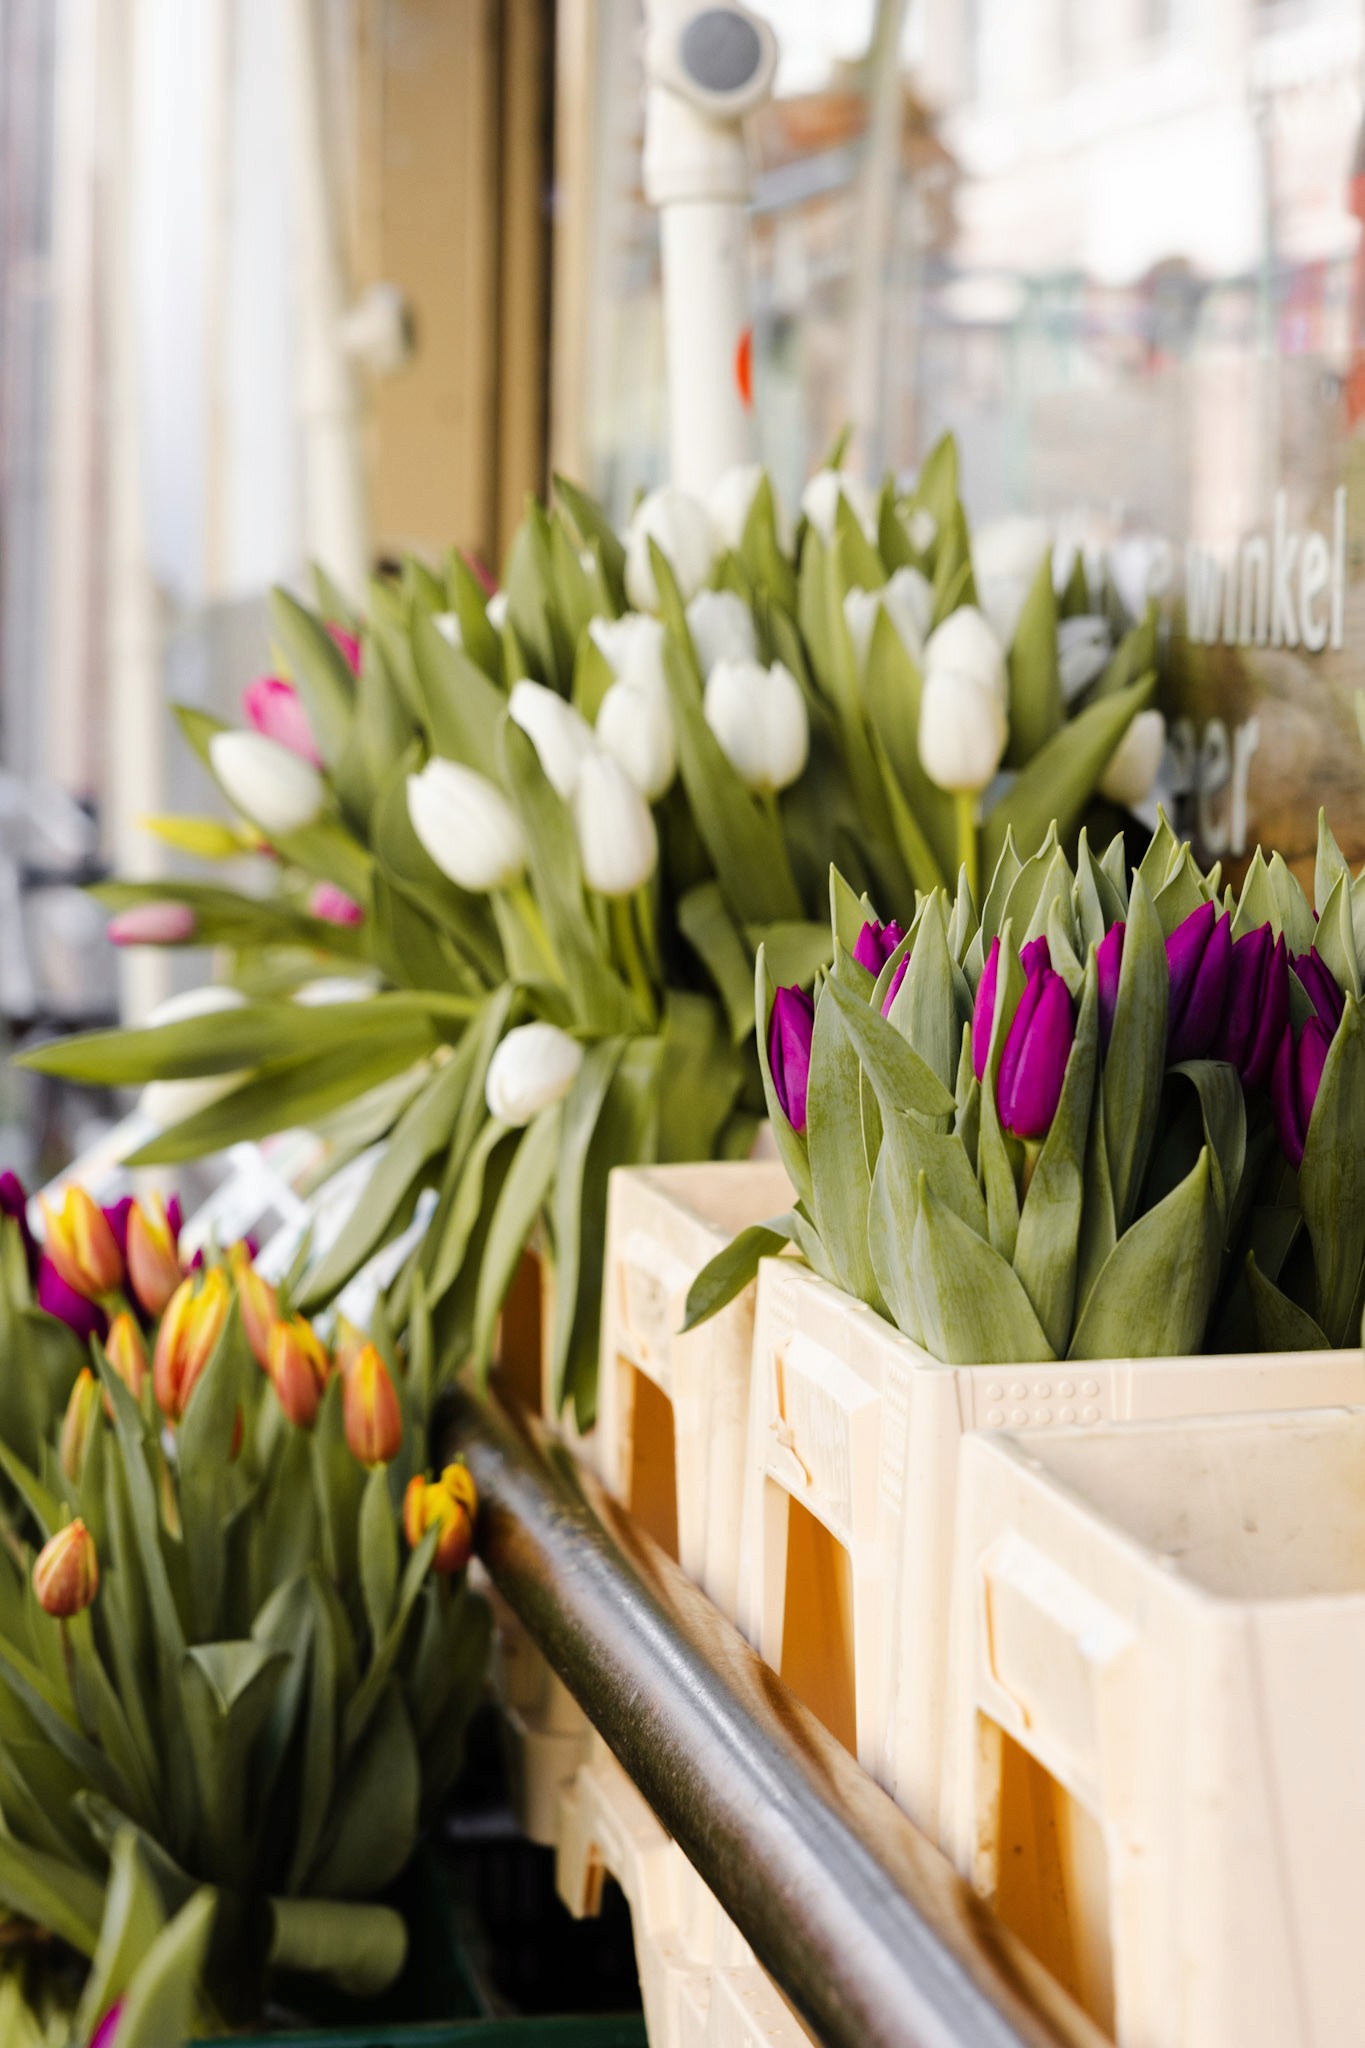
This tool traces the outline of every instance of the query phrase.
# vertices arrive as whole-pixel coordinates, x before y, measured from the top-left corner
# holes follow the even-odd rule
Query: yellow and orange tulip
[[[312,1326],[304,1316],[298,1315],[277,1322],[271,1332],[268,1355],[268,1372],[281,1407],[290,1421],[298,1428],[312,1429],[330,1372],[327,1354]]]
[[[343,1390],[343,1420],[348,1445],[357,1462],[371,1468],[390,1462],[401,1446],[403,1431],[401,1408],[391,1375],[376,1346],[367,1342],[345,1371]]]
[[[57,1532],[43,1548],[33,1566],[33,1586],[40,1606],[49,1616],[65,1620],[81,1612],[93,1603],[99,1588],[99,1565],[94,1543],[84,1522],[77,1518]]]
[[[476,1486],[466,1466],[454,1462],[444,1468],[438,1480],[431,1481],[417,1474],[406,1488],[403,1505],[403,1529],[410,1548],[416,1549],[429,1529],[436,1526],[440,1532],[431,1567],[439,1573],[451,1574],[465,1567],[472,1553],[474,1524],[478,1506]]]
[[[63,1472],[73,1485],[79,1482],[92,1430],[97,1427],[101,1400],[101,1391],[92,1369],[83,1366],[72,1388],[64,1415],[59,1438],[59,1457]]]
[[[269,1371],[271,1333],[279,1318],[276,1289],[257,1272],[246,1242],[239,1241],[231,1247],[228,1256],[248,1343],[257,1362],[263,1371]]]
[[[112,1321],[104,1348],[109,1363],[135,1400],[140,1400],[149,1366],[147,1349],[136,1319],[130,1311],[122,1310]],[[112,1404],[106,1403],[107,1410],[112,1413]]]
[[[134,1200],[128,1216],[127,1265],[130,1286],[142,1308],[151,1316],[161,1315],[181,1282],[182,1274],[175,1234],[165,1206],[159,1197],[154,1195],[144,1200]]]
[[[74,1291],[94,1301],[116,1292],[124,1282],[124,1263],[114,1231],[104,1213],[83,1188],[68,1186],[59,1209],[44,1196],[39,1199],[46,1226],[44,1248],[60,1276]]]
[[[198,1380],[207,1366],[224,1328],[231,1306],[231,1289],[222,1267],[212,1267],[199,1284],[194,1276],[183,1281],[169,1301],[157,1338],[153,1363],[154,1390],[159,1407],[171,1422],[181,1420]]]

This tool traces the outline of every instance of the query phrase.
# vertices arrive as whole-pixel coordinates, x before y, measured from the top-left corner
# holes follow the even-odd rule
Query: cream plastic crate
[[[779,1162],[763,1161],[616,1170],[610,1182],[598,1420],[592,1459],[605,1484],[728,1617],[735,1618],[754,1315],[753,1287],[700,1329],[678,1336],[688,1289],[700,1270],[740,1229],[786,1210],[792,1199],[790,1184]]]
[[[495,1627],[494,1681],[501,1709],[513,1813],[522,1832],[539,1845],[553,1848],[559,1837],[561,1799],[590,1751],[592,1732],[585,1715],[531,1640],[514,1614],[490,1584],[484,1588],[493,1608]]]
[[[965,1432],[1016,1429],[1040,1443],[1073,1425],[1365,1402],[1365,1359],[1356,1351],[997,1367],[943,1367],[870,1310],[789,1258],[763,1263],[758,1282],[738,1623],[751,1642],[931,1839],[939,1840],[955,1502],[960,1445]]]
[[[593,1737],[591,1755],[561,1799],[556,1879],[561,1898],[577,1918],[600,1910],[603,1880],[610,1875],[620,1886],[630,1908],[646,2025],[652,2048],[807,2048],[812,2040],[755,1960],[750,1950],[600,1738]]]
[[[1365,1948],[1360,1925],[1365,1827],[1365,1415],[1361,1409],[1154,1425],[1033,1439],[977,1439],[964,1450],[953,1656],[951,1847],[965,1874],[1125,2048],[1356,2048],[1365,2037]]]

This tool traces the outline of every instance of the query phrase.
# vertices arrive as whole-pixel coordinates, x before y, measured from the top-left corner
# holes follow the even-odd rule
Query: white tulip
[[[946,791],[978,793],[989,784],[1001,763],[1009,733],[1001,696],[989,683],[972,674],[958,674],[939,666],[927,673],[922,690],[919,729],[919,753],[922,767],[931,780]]]
[[[621,764],[605,750],[596,750],[585,760],[574,795],[572,807],[584,877],[590,888],[607,897],[628,896],[650,879],[658,863],[658,841],[654,820],[647,803]]]
[[[230,804],[268,836],[283,836],[302,829],[316,820],[325,803],[326,789],[321,775],[313,765],[277,741],[254,731],[219,731],[209,742],[210,766]]]
[[[520,822],[508,800],[490,780],[460,764],[436,758],[407,780],[408,809],[413,828],[424,849],[442,873],[462,888],[480,893],[516,882],[525,867],[526,849]]]
[[[1107,620],[1099,615],[1084,614],[1059,621],[1057,632],[1058,658],[1062,696],[1068,704],[1078,698],[1103,671],[1110,659],[1112,642]]]
[[[509,716],[532,741],[542,768],[551,785],[565,802],[571,797],[583,760],[593,745],[592,730],[576,708],[554,690],[524,677],[513,685],[509,699]]]
[[[1012,644],[1022,609],[1051,541],[1050,527],[1044,520],[1016,514],[985,524],[972,536],[971,549],[974,577],[980,606],[1005,646]]]
[[[995,690],[1004,709],[1008,701],[1008,680],[1004,649],[990,624],[975,606],[961,606],[947,617],[930,635],[924,647],[924,668],[926,673],[939,669],[969,677]]]
[[[1150,795],[1160,768],[1166,745],[1166,723],[1158,710],[1145,710],[1135,715],[1110,759],[1099,784],[1100,793],[1110,801],[1130,809],[1144,802]]]
[[[1109,548],[1109,569],[1114,585],[1129,616],[1137,620],[1143,616],[1149,598],[1161,598],[1171,590],[1174,574],[1174,560],[1170,544],[1163,538],[1148,534],[1124,536]]]
[[[916,552],[923,554],[933,545],[938,533],[938,522],[934,514],[925,506],[914,506],[905,517],[904,523],[909,540]]]
[[[902,567],[896,571],[885,586],[875,592],[850,588],[844,598],[844,611],[859,667],[865,665],[879,609],[885,611],[903,644],[915,662],[922,665],[924,657],[924,642],[932,615],[933,601],[932,587],[920,572],[910,567]]]
[[[708,581],[715,559],[715,546],[710,515],[702,501],[674,486],[665,486],[645,496],[632,516],[626,535],[625,582],[631,604],[638,610],[655,611],[660,601],[648,545],[651,539],[668,560],[684,604]]]
[[[489,597],[486,606],[486,615],[488,622],[495,632],[502,633],[509,617],[510,601],[507,591],[500,589]]]
[[[223,1097],[249,1076],[246,1069],[208,1076],[151,1082],[143,1088],[139,1101],[139,1112],[162,1130],[185,1119]],[[239,990],[222,984],[209,984],[179,993],[154,1007],[145,1020],[147,1028],[181,1022],[245,1006],[246,997]]]
[[[640,687],[624,679],[611,684],[598,711],[595,733],[598,744],[618,762],[648,802],[658,801],[671,785],[676,772],[676,751],[670,710],[666,695],[652,687]]]
[[[720,659],[751,660],[757,656],[757,636],[753,615],[748,605],[734,592],[705,590],[699,593],[686,608],[686,619],[703,676],[707,676]]]
[[[727,469],[712,488],[707,502],[717,542],[720,547],[734,551],[740,548],[756,494],[766,474],[760,464],[740,464]],[[775,532],[779,549],[788,554],[793,550],[794,538],[791,519],[774,486],[772,493]]]
[[[805,702],[795,676],[779,661],[766,669],[756,662],[720,661],[711,673],[704,692],[704,717],[729,761],[750,789],[764,793],[780,791],[797,780],[805,768],[809,751],[809,724]]]
[[[441,635],[453,648],[460,649],[464,646],[462,629],[458,615],[453,610],[432,614],[432,624]]]
[[[661,620],[647,613],[630,612],[617,619],[594,618],[589,625],[590,637],[618,680],[667,693],[663,662],[665,630]]]
[[[877,535],[878,499],[860,479],[846,472],[827,468],[814,473],[802,493],[801,508],[807,519],[824,541],[829,542],[834,537],[840,496],[846,501],[869,540],[875,541]]]
[[[294,993],[292,999],[296,1004],[307,1007],[324,1007],[335,1004],[371,1000],[378,992],[377,982],[356,976],[324,976],[302,984]]]
[[[560,1028],[548,1022],[537,1021],[512,1028],[500,1041],[489,1064],[485,1089],[487,1107],[493,1117],[510,1126],[522,1127],[541,1111],[563,1098],[568,1092],[583,1062],[583,1048]]]

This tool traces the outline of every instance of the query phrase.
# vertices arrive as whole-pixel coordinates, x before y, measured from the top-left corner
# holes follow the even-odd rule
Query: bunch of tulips
[[[228,947],[249,1001],[228,990],[209,1015],[174,1012],[144,1032],[69,1041],[35,1056],[45,1070],[108,1084],[150,1083],[144,1106],[161,1129],[137,1160],[165,1164],[292,1125],[351,1129],[362,1112],[386,1153],[347,1226],[300,1282],[302,1306],[324,1302],[434,1194],[434,1222],[394,1285],[397,1324],[417,1290],[433,1305],[443,1363],[487,1365],[507,1289],[528,1244],[552,1262],[551,1383],[586,1425],[595,1410],[605,1180],[615,1165],[745,1155],[764,1113],[749,971],[761,943],[781,980],[804,984],[831,959],[823,906],[829,852],[869,897],[904,902],[995,861],[1007,838],[1032,855],[1053,822],[1069,848],[1090,806],[1136,803],[1148,793],[1165,741],[1155,691],[1156,611],[1128,621],[1077,565],[1058,587],[1045,536],[974,547],[958,497],[956,454],[947,440],[929,456],[913,491],[869,491],[834,467],[812,478],[794,525],[758,468],[730,472],[706,504],[673,487],[647,495],[620,536],[588,496],[561,481],[554,507],[531,506],[495,595],[453,554],[439,576],[415,561],[372,586],[362,621],[324,580],[314,611],[277,592],[273,612],[280,671],[250,684],[242,730],[187,711],[181,721],[236,821],[158,820],[179,850],[210,859],[261,859],[269,890],[180,881],[105,888],[118,942]]]
[[[979,912],[967,886],[922,897],[910,927],[880,922],[837,875],[833,879],[835,965],[813,997],[796,987],[773,988],[760,960],[758,991],[765,1075],[776,1134],[799,1197],[791,1215],[743,1236],[696,1283],[690,1317],[714,1311],[786,1237],[817,1267],[949,1363],[983,1363],[1250,1348],[1305,1349],[1355,1341],[1365,1303],[1365,1212],[1354,1170],[1365,1069],[1355,917],[1365,905],[1365,877],[1352,877],[1323,820],[1313,906],[1281,858],[1256,856],[1238,896],[1201,871],[1164,823],[1130,876],[1118,841],[1097,861],[1083,839],[1075,870],[1052,844],[1025,862],[1007,847]]]
[[[9,1340],[6,1380],[38,1390],[14,1428],[0,1417],[5,1543],[0,1550],[0,1898],[20,1945],[25,1930],[85,1962],[72,2038],[163,2048],[171,2012],[175,2038],[253,2017],[270,1985],[298,1985],[319,1974],[362,1994],[382,1988],[403,1965],[407,1928],[387,1894],[452,1782],[487,1665],[488,1613],[464,1582],[478,1506],[471,1477],[458,1463],[433,1476],[423,1466],[434,1375],[431,1322],[418,1310],[401,1354],[380,1314],[369,1338],[339,1321],[329,1342],[259,1270],[247,1244],[186,1264],[175,1203],[140,1197],[104,1211],[77,1185],[41,1207],[42,1249],[31,1236],[21,1188],[7,1181],[0,1233],[0,1289]]]

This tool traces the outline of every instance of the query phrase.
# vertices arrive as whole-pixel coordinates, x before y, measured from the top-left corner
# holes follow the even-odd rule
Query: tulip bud
[[[1073,1003],[1064,979],[1046,963],[1046,941],[1039,941],[1045,951],[1026,964],[1026,986],[1006,1037],[1000,1063],[997,1098],[1002,1127],[1021,1140],[1039,1138],[1048,1130],[1057,1109],[1075,1030]]]
[[[70,1393],[59,1436],[59,1460],[65,1476],[74,1486],[79,1482],[92,1429],[96,1427],[101,1401],[101,1389],[90,1367],[83,1367],[78,1375]]]
[[[980,526],[972,537],[971,548],[974,579],[982,609],[1005,646],[1011,645],[1026,598],[1050,545],[1050,530],[1045,521],[1022,515],[1011,515]]]
[[[753,614],[749,607],[735,592],[727,590],[702,590],[686,608],[686,620],[703,677],[707,677],[720,660],[754,661],[758,654],[757,634]]]
[[[1222,1018],[1231,967],[1232,944],[1229,915],[1219,916],[1213,902],[1202,904],[1179,924],[1165,943],[1170,980],[1168,1014],[1168,1058],[1172,1064],[1203,1056],[1212,1045]]]
[[[1107,619],[1100,615],[1087,614],[1060,620],[1057,629],[1058,666],[1063,700],[1070,705],[1084,693],[1108,665],[1112,650],[1112,639]]]
[[[703,704],[705,719],[732,766],[752,791],[775,793],[794,783],[805,770],[809,752],[809,722],[805,701],[794,675],[779,661],[764,669],[759,663],[720,660],[706,682]]]
[[[844,597],[844,611],[859,667],[865,665],[879,611],[885,612],[907,652],[922,667],[933,613],[933,588],[920,571],[906,565],[898,569],[881,589],[872,592],[851,588]]]
[[[1301,1164],[1324,1067],[1332,1041],[1332,1034],[1317,1014],[1305,1021],[1296,1046],[1291,1026],[1285,1027],[1272,1068],[1270,1092],[1273,1116],[1280,1146],[1289,1163],[1297,1169]]]
[[[512,1127],[524,1126],[540,1111],[567,1095],[583,1061],[583,1048],[558,1027],[545,1021],[536,1021],[508,1030],[496,1049],[488,1066],[485,1093],[490,1114]]]
[[[196,1275],[184,1280],[169,1302],[157,1335],[153,1363],[153,1383],[156,1401],[170,1423],[178,1422],[183,1417],[194,1390],[214,1352],[231,1307],[231,1295],[226,1274],[221,1267],[212,1267],[198,1285]]]
[[[1235,1065],[1247,1090],[1259,1088],[1269,1080],[1271,1069],[1289,1021],[1290,1005],[1287,952],[1283,938],[1275,939],[1269,922],[1237,939],[1232,946],[1226,1005],[1211,1049],[1212,1057]]]
[[[876,978],[906,936],[899,924],[893,920],[884,925],[874,920],[868,920],[862,927],[854,947],[853,959]]]
[[[55,1209],[45,1196],[39,1199],[46,1226],[45,1251],[58,1273],[72,1290],[92,1300],[115,1292],[123,1284],[124,1270],[118,1242],[110,1220],[83,1188],[72,1185],[66,1189],[60,1209]]]
[[[1009,687],[1004,649],[999,638],[980,610],[973,606],[964,605],[951,613],[929,636],[925,644],[923,664],[927,676],[940,670],[955,676],[968,678],[995,693],[1003,710],[1008,706]]]
[[[991,686],[971,676],[933,667],[927,674],[922,688],[918,737],[920,757],[925,773],[943,790],[964,794],[977,794],[989,784],[999,768],[1008,739],[1008,726],[1001,698]]]
[[[219,731],[209,741],[210,768],[229,802],[270,838],[289,835],[312,824],[324,807],[326,788],[317,768],[284,746],[256,732]]]
[[[523,678],[514,684],[509,697],[509,717],[531,738],[544,774],[562,800],[570,800],[584,760],[593,747],[593,732],[576,708],[551,688]]]
[[[43,1611],[54,1618],[68,1619],[90,1607],[97,1595],[100,1573],[94,1543],[84,1522],[79,1517],[59,1530],[43,1548],[34,1564],[32,1578],[36,1596]]]
[[[326,630],[345,658],[353,675],[358,676],[361,668],[361,645],[358,638],[334,623],[328,623]]]
[[[194,938],[198,920],[187,905],[168,900],[138,904],[112,917],[106,927],[106,936],[111,943],[121,946],[140,945],[172,945],[185,943]]]
[[[1133,717],[1108,762],[1099,783],[1100,794],[1112,802],[1131,809],[1149,798],[1161,765],[1166,745],[1166,724],[1162,714],[1155,710],[1144,710]]]
[[[667,698],[667,685],[663,663],[666,634],[662,621],[648,614],[631,612],[615,620],[595,618],[589,624],[590,638],[607,663],[616,679],[643,687],[652,687]]]
[[[605,897],[624,897],[643,886],[654,873],[658,860],[658,839],[653,817],[645,800],[618,761],[600,748],[586,758],[573,796],[572,810],[584,877],[589,887]]]
[[[433,1571],[447,1575],[463,1569],[472,1553],[474,1524],[478,1506],[476,1489],[471,1475],[463,1464],[446,1465],[437,1481],[429,1481],[419,1475],[413,1477],[405,1491],[403,1507],[403,1532],[411,1549],[416,1549],[429,1529],[435,1526],[441,1531],[432,1561]]]
[[[239,1240],[229,1249],[228,1262],[249,1347],[262,1371],[269,1371],[271,1333],[279,1318],[277,1291],[256,1269],[249,1247]]]
[[[430,858],[447,877],[465,890],[480,892],[513,885],[523,873],[526,857],[525,840],[517,814],[499,788],[491,780],[457,763],[435,758],[407,781],[408,809],[415,833]]]
[[[778,988],[774,998],[768,1033],[768,1065],[779,1106],[793,1130],[802,1135],[807,1124],[807,1093],[814,1022],[814,1002],[810,993],[796,986]]]
[[[347,1444],[358,1463],[371,1468],[388,1463],[400,1449],[403,1433],[401,1410],[390,1372],[374,1344],[366,1344],[345,1375],[343,1386],[343,1417]]]
[[[308,1430],[313,1427],[329,1375],[329,1363],[326,1352],[306,1317],[297,1316],[277,1322],[271,1332],[268,1356],[268,1372],[278,1400],[286,1416],[295,1427]]]
[[[182,1275],[176,1240],[166,1208],[158,1196],[153,1195],[144,1202],[134,1202],[129,1213],[127,1249],[128,1278],[133,1292],[141,1307],[151,1316],[161,1315],[181,1281]]]
[[[1096,953],[1099,1026],[1102,1045],[1107,1052],[1112,1031],[1117,1002],[1126,927],[1121,921],[1111,926],[1098,946]]]
[[[708,508],[716,541],[721,548],[737,552],[741,546],[755,496],[763,480],[764,470],[759,464],[739,464],[726,470],[712,487],[708,499]],[[793,551],[792,521],[774,488],[772,494],[775,532],[778,546],[787,555]]]
[[[149,1365],[145,1343],[136,1320],[130,1311],[123,1310],[112,1320],[105,1346],[106,1358],[135,1401],[140,1401]],[[106,1400],[106,1410],[112,1418],[112,1403]]]
[[[510,608],[510,600],[506,589],[497,589],[490,592],[485,608],[487,621],[495,633],[501,634],[508,623]]]
[[[835,535],[839,499],[844,499],[868,539],[875,542],[877,535],[878,509],[877,499],[860,478],[846,472],[825,468],[815,473],[807,483],[800,499],[801,509],[810,525],[827,544]]]
[[[322,882],[314,886],[307,901],[310,915],[321,921],[344,927],[356,926],[364,922],[364,911],[361,905],[345,891],[333,882]]]
[[[118,2030],[124,2008],[124,2002],[120,1999],[101,2019],[90,2041],[89,2048],[115,2048]]]
[[[626,534],[625,584],[630,603],[639,611],[656,611],[660,602],[649,547],[651,539],[668,561],[685,605],[708,580],[714,563],[715,545],[710,516],[704,503],[675,486],[665,486],[647,495],[635,509]]]
[[[323,765],[302,700],[292,684],[278,677],[264,675],[249,685],[243,695],[243,708],[248,721],[256,732],[276,742],[314,767],[319,769]]]
[[[672,784],[676,771],[676,753],[672,722],[667,698],[657,691],[619,680],[609,688],[599,708],[595,730],[597,742],[620,766],[647,802],[658,801]]]
[[[36,1302],[41,1310],[66,1324],[84,1342],[106,1330],[107,1318],[97,1304],[68,1285],[45,1250],[40,1256],[36,1285]]]
[[[461,624],[457,613],[450,611],[432,614],[432,624],[451,647],[462,650],[464,644]]]
[[[977,989],[972,1015],[970,1042],[973,1072],[978,1082],[983,1081],[986,1073],[997,996],[1000,950],[999,936],[993,939]]]
[[[1330,1034],[1334,1034],[1344,1012],[1344,997],[1333,976],[1316,949],[1312,948],[1307,954],[1296,956],[1292,963],[1295,975]]]
[[[359,1358],[369,1341],[365,1334],[343,1314],[338,1313],[332,1339],[333,1369],[345,1377]]]

